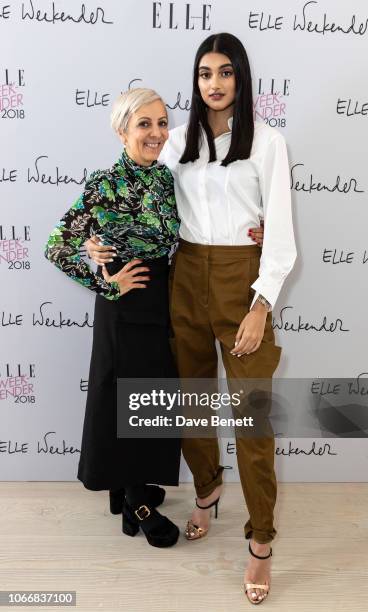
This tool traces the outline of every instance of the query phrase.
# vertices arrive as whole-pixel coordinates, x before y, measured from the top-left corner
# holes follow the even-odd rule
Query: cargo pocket
[[[272,342],[262,340],[261,344],[257,350],[249,355],[245,354],[238,358],[244,363],[245,375],[248,378],[271,378],[278,366],[281,358],[282,348]]]

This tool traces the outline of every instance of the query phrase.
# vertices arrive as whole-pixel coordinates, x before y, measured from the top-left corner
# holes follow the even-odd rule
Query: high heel
[[[126,489],[123,488],[116,490],[109,490],[109,496],[110,510],[111,514],[120,514],[122,511],[123,500],[125,495],[125,490]]]
[[[141,528],[149,544],[156,547],[163,548],[172,546],[177,542],[179,535],[179,528],[165,516],[161,515],[157,510],[145,504],[142,504],[133,508],[124,500],[122,512],[123,516],[123,520],[122,527],[123,531],[126,535],[135,536]]]
[[[139,525],[131,519],[129,515],[123,513],[122,514],[122,529],[123,533],[129,536],[133,537],[138,533],[139,529]]]
[[[125,495],[125,488],[121,488],[116,490],[109,490],[110,513],[114,514],[118,514],[122,513],[123,502]],[[163,503],[165,497],[166,491],[162,488],[156,485],[147,485],[147,498],[149,502],[153,507],[157,507]]]
[[[244,592],[248,599],[251,603],[256,605],[261,603],[265,600],[268,595],[270,590],[270,586],[268,583],[260,584],[248,583],[244,583]],[[258,589],[265,591],[265,592],[261,599],[253,599],[249,596],[247,591],[251,589],[253,590]],[[252,550],[249,541],[249,551],[252,556],[258,559],[264,560],[270,558],[272,555],[272,546],[270,549],[270,553],[266,556],[260,556],[255,554]]]
[[[185,536],[187,540],[196,540],[202,538],[207,534],[209,529],[205,529],[195,525],[191,520],[187,522],[185,532]],[[220,498],[219,496],[217,499],[207,506],[200,506],[198,503],[198,498],[196,498],[196,506],[201,509],[208,509],[214,506],[215,508],[215,518],[218,519],[218,505]]]

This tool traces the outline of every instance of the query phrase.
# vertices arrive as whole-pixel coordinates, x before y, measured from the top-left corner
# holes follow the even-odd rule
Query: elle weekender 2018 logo
[[[24,100],[24,95],[23,93],[25,85],[24,69],[9,70],[7,67],[4,72],[4,76],[2,82],[0,80],[0,118],[5,119],[25,119]]]
[[[6,226],[0,224],[0,266],[7,265],[9,270],[29,270],[31,266],[29,250],[29,245],[31,240],[30,235],[30,227],[29,225],[18,227],[14,225]]]
[[[287,106],[287,99],[290,94],[289,88],[290,86],[290,79],[284,78],[260,78],[255,82],[256,88],[254,99],[254,120],[262,120],[269,124],[271,127],[282,128],[286,126],[287,118],[286,114]]]
[[[0,400],[12,400],[16,403],[35,403],[35,392],[34,381],[36,377],[35,370],[35,364],[31,363],[27,364],[14,364],[6,363],[0,366]]]

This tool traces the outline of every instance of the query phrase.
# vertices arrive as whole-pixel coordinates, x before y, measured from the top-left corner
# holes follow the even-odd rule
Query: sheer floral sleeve
[[[49,236],[45,250],[45,257],[71,278],[87,288],[92,290],[110,300],[117,300],[120,296],[119,285],[115,282],[108,283],[96,274],[82,258],[80,252],[81,245],[94,234],[99,233],[105,216],[105,211],[108,194],[107,194],[109,182],[108,177],[104,178],[102,172],[94,172],[87,181],[83,194],[78,198],[56,226]]]

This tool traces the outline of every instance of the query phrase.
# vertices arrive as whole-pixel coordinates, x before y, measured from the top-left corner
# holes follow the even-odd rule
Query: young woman
[[[209,36],[199,47],[194,61],[193,92],[189,122],[171,131],[160,158],[170,169],[173,175],[178,212],[181,221],[179,246],[171,268],[170,315],[175,337],[177,365],[181,378],[217,378],[216,338],[220,343],[223,361],[229,381],[251,378],[271,379],[280,359],[281,348],[275,345],[271,313],[284,282],[295,262],[296,252],[292,221],[289,170],[286,143],[281,133],[261,122],[254,122],[251,75],[247,54],[241,42],[234,36],[227,33]],[[238,467],[243,491],[250,517],[244,528],[251,556],[245,572],[244,589],[250,603],[260,604],[269,593],[271,544],[276,534],[273,518],[277,487],[274,465],[274,437],[268,436],[236,437]],[[208,533],[211,507],[217,505],[221,491],[223,468],[220,464],[217,438],[193,439],[183,438],[183,454],[192,472],[197,495],[196,506],[186,528],[186,538],[191,541],[202,537]],[[253,244],[248,230],[257,225],[262,217],[264,221],[263,248]]]
[[[169,343],[168,274],[168,253],[177,240],[179,224],[175,203],[172,177],[168,169],[157,164],[157,158],[168,137],[168,123],[166,107],[156,92],[145,89],[134,89],[120,96],[112,111],[112,125],[125,146],[121,156],[111,169],[94,172],[86,183],[84,192],[63,217],[49,237],[45,256],[70,277],[96,293],[92,353],[78,477],[88,490],[110,490],[111,511],[115,513],[123,512],[123,532],[134,537],[141,527],[150,545],[165,548],[176,543],[179,533],[178,527],[155,509],[163,500],[165,491],[156,484],[178,485],[180,459],[180,439],[126,439],[117,437],[117,378],[176,378],[177,374]],[[79,248],[91,234],[101,235],[115,251],[116,258],[95,274],[81,258]],[[141,350],[148,343],[150,350]]]
[[[223,361],[228,379],[271,378],[279,362],[281,348],[276,346],[271,321],[271,313],[284,281],[294,264],[296,253],[292,220],[288,158],[284,138],[279,132],[263,123],[254,123],[251,76],[247,54],[241,42],[231,34],[219,34],[208,37],[198,49],[194,64],[193,93],[189,123],[172,131],[162,157],[174,176],[177,205],[181,221],[180,240],[172,272],[171,319],[176,341],[177,363],[180,377],[217,377],[217,358],[215,339],[219,340]],[[276,533],[273,524],[273,511],[276,499],[276,479],[274,469],[274,436],[236,437],[236,439],[239,474],[250,517],[245,526],[245,538],[250,539],[249,550],[252,556],[245,575],[245,592],[252,603],[260,603],[269,592],[271,543]],[[221,490],[222,476],[217,439],[191,439],[183,438],[183,454],[193,474],[197,497],[197,505],[187,526],[186,534],[189,541],[206,535],[209,525],[209,507],[217,504]],[[264,217],[264,235],[262,252],[247,236],[247,229],[256,224],[259,217]]]

